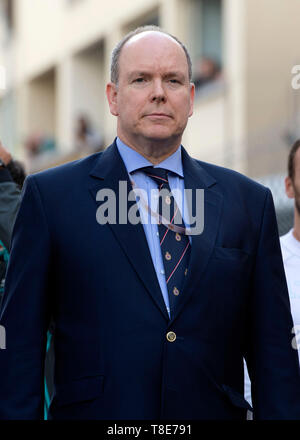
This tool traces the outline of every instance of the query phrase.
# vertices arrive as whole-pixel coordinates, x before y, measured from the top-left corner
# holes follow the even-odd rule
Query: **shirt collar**
[[[119,152],[121,156],[126,168],[128,173],[132,173],[144,167],[153,166],[153,164],[144,157],[142,155],[125,144],[117,137],[116,143]],[[166,159],[154,167],[164,168],[170,171],[183,178],[184,177],[182,164],[181,151],[181,144],[178,149],[170,156]]]

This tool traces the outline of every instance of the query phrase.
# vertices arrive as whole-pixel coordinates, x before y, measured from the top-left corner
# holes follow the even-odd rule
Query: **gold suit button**
[[[175,296],[178,296],[180,292],[179,291],[176,286],[175,288],[174,286],[173,293]]]
[[[173,332],[171,331],[167,333],[166,337],[169,342],[174,342],[176,339],[176,334]]]
[[[170,258],[172,258],[170,253],[167,251],[165,254],[165,259],[168,261],[172,259]]]

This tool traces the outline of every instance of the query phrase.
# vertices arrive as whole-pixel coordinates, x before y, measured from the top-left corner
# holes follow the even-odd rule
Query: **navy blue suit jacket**
[[[168,318],[142,225],[121,224],[99,225],[96,220],[96,194],[102,188],[112,188],[117,194],[120,180],[129,182],[127,172],[114,143],[105,152],[28,177],[20,210],[16,221],[0,323],[6,330],[6,350],[0,350],[0,419],[35,419],[43,417],[43,374],[47,326],[52,315],[55,325],[55,393],[51,403],[49,419],[243,419],[249,406],[243,396],[243,356],[247,360],[252,386],[254,419],[300,419],[300,383],[297,351],[292,348],[292,321],[272,197],[268,189],[235,172],[193,159],[183,150],[185,188],[204,188],[205,221],[203,234],[193,237],[189,270],[180,303],[172,320]],[[170,330],[176,333],[176,340],[170,343],[165,336]]]

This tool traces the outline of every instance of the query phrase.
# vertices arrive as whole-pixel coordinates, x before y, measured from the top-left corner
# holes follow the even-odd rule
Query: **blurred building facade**
[[[197,88],[194,114],[190,119],[184,138],[183,144],[194,157],[235,169],[274,188],[274,195],[279,211],[291,209],[284,198],[282,178],[285,174],[288,151],[293,141],[300,136],[300,92],[291,87],[291,68],[300,63],[300,51],[297,36],[300,0],[168,0],[113,0],[109,2],[101,0],[0,0],[0,66],[4,66],[6,75],[5,88],[0,89],[0,139],[21,158],[29,148],[34,150],[35,139],[44,138],[42,154],[32,155],[27,164],[29,171],[33,172],[77,157],[81,154],[76,148],[76,120],[82,115],[86,115],[95,131],[100,134],[106,146],[115,138],[116,120],[110,115],[105,96],[105,85],[109,80],[110,53],[120,38],[135,27],[146,24],[157,24],[178,37],[188,46],[194,66],[194,77]]]

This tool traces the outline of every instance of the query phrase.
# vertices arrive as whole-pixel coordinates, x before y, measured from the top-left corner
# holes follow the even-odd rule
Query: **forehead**
[[[171,37],[165,34],[155,31],[149,31],[133,36],[123,47],[119,61],[120,75],[128,73],[131,71],[142,70],[146,69],[151,71],[158,70],[179,70],[188,75],[188,66],[185,53],[182,47]]]

